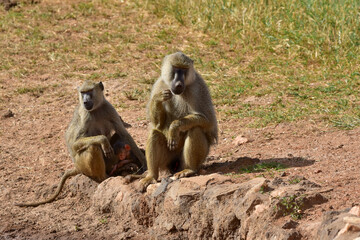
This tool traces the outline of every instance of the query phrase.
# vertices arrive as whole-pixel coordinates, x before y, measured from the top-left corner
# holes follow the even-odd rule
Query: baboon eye
[[[92,90],[88,91],[84,91],[80,93],[83,95],[87,95],[92,96]]]

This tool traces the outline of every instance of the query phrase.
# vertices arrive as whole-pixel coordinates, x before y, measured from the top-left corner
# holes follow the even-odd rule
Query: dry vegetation
[[[0,20],[1,42],[0,68],[3,74],[24,81],[31,76],[49,74],[56,76],[58,83],[86,78],[106,80],[111,79],[125,80],[134,85],[123,93],[127,98],[144,102],[159,69],[161,58],[166,54],[179,49],[194,57],[198,69],[206,77],[219,113],[225,118],[235,118],[253,127],[261,127],[271,124],[302,119],[320,121],[342,128],[350,129],[360,125],[359,82],[360,77],[359,66],[360,30],[359,5],[357,1],[330,2],[326,1],[277,1],[273,3],[266,1],[203,1],[199,3],[192,1],[69,1],[62,4],[35,4],[23,3],[8,12],[2,11]],[[26,85],[18,89],[17,93],[37,92],[47,86],[30,87]]]
[[[56,239],[73,237],[84,238],[109,236],[109,228],[115,239],[118,229],[111,228],[116,220],[110,215],[96,216],[85,213],[90,207],[91,201],[69,196],[69,189],[52,205],[20,211],[12,206],[12,202],[26,195],[30,198],[45,196],[44,191],[57,182],[62,172],[72,166],[66,150],[63,135],[77,100],[74,89],[83,80],[88,78],[104,82],[107,97],[126,121],[133,125],[129,130],[142,148],[146,140],[147,128],[145,109],[151,86],[160,73],[161,58],[165,55],[180,50],[193,58],[197,69],[204,77],[210,88],[220,125],[220,140],[209,156],[210,168],[215,172],[223,170],[221,163],[241,156],[263,161],[258,165],[242,169],[240,164],[233,164],[234,168],[222,171],[242,181],[261,175],[271,179],[285,172],[289,175],[302,175],[326,187],[335,188],[328,204],[305,214],[305,220],[314,220],[324,211],[359,204],[359,172],[360,78],[360,2],[355,0],[329,1],[321,0],[285,1],[235,1],[227,0],[217,1],[139,0],[131,1],[109,0],[54,0],[24,1],[7,11],[0,5],[0,106],[1,114],[0,139],[0,196],[4,205],[0,215],[0,231],[11,237],[33,236],[29,239],[41,239],[48,234]],[[234,146],[232,140],[239,135],[245,135],[249,141],[240,146]],[[15,114],[9,117],[4,113],[9,109]]]

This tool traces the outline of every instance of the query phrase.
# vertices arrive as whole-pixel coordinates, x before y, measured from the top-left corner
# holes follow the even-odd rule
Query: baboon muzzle
[[[90,111],[93,107],[93,103],[90,101],[88,102],[84,102],[84,106],[86,110]]]
[[[172,82],[171,89],[172,93],[177,95],[182,94],[185,89],[185,87],[184,80],[185,82],[184,75],[183,71],[179,70],[175,73],[175,74],[174,78]]]
[[[89,111],[92,110],[94,103],[93,103],[91,94],[87,93],[82,93],[83,102],[85,109]]]

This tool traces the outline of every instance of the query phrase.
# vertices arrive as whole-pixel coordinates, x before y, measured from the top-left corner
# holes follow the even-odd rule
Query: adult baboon
[[[196,173],[208,154],[210,146],[217,141],[218,133],[216,116],[208,88],[201,76],[193,67],[193,61],[181,51],[173,54],[166,56],[163,61],[160,78],[155,83],[152,89],[150,100],[148,104],[148,113],[151,123],[151,128],[146,147],[146,155],[148,171],[147,176],[140,181],[140,185],[145,188],[150,184],[156,182],[160,169],[167,169],[174,161],[179,160],[182,171],[175,174],[176,178],[189,176]]]
[[[110,141],[114,135],[122,141],[130,145],[132,152],[137,159],[137,163],[145,169],[146,165],[144,154],[140,150],[130,135],[125,128],[120,117],[114,108],[105,98],[103,93],[104,87],[101,82],[96,83],[92,81],[86,80],[78,90],[79,94],[79,103],[74,112],[73,118],[69,125],[65,135],[67,147],[74,164],[74,168],[65,172],[60,182],[54,195],[48,199],[43,201],[32,203],[18,203],[17,206],[36,206],[53,201],[60,192],[66,179],[81,173],[98,182],[104,181],[107,177],[107,173],[111,172],[115,163],[119,160],[114,156]]]

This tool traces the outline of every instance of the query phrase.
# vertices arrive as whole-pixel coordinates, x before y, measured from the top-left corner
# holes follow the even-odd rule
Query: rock
[[[300,224],[292,220],[290,220],[288,221],[287,222],[283,224],[282,228],[285,229],[290,229],[295,228]]]
[[[17,6],[18,4],[19,3],[15,0],[1,0],[0,3],[1,4],[5,5],[4,6],[4,8],[7,12],[8,11],[13,7]]]
[[[359,226],[355,226],[359,228],[360,228],[360,219],[359,217],[344,217],[343,220],[344,222],[349,223],[355,225],[359,225]]]
[[[107,179],[99,184],[92,198],[92,206],[95,211],[99,211],[103,213],[113,212],[121,216],[127,217],[126,216],[130,215],[132,208],[136,208],[133,203],[141,204],[138,201],[142,195],[142,194],[138,192],[132,187],[134,185],[126,185],[124,178],[120,177],[113,177]]]
[[[233,140],[233,144],[236,146],[239,146],[243,144],[248,142],[249,140],[243,136],[240,135],[238,136]]]
[[[10,109],[6,111],[2,116],[3,119],[8,118],[14,117],[14,114]]]
[[[163,178],[161,181],[161,183],[159,187],[157,187],[157,188],[153,194],[151,195],[154,197],[156,197],[160,195],[160,194],[165,192],[167,188],[167,187],[173,180],[169,178]]]
[[[159,183],[150,185],[145,193],[137,192],[135,186],[137,182],[126,185],[125,180],[121,177],[110,178],[99,184],[92,198],[92,210],[102,213],[110,213],[116,217],[123,220],[129,232],[123,237],[130,236],[135,232],[147,232],[150,239],[266,239],[283,239],[292,240],[301,239],[301,235],[297,229],[297,222],[290,220],[281,226],[267,224],[283,216],[285,212],[274,212],[274,208],[281,205],[282,197],[293,196],[304,196],[303,200],[311,202],[305,206],[310,209],[313,204],[321,204],[322,201],[311,199],[317,199],[318,194],[323,197],[319,199],[325,199],[321,194],[321,187],[304,179],[294,185],[281,180],[270,182],[264,178],[255,178],[249,181],[238,183],[232,182],[231,178],[220,174],[211,174],[173,180],[165,178]]]
[[[344,239],[352,239],[357,236],[359,236],[360,238],[360,227],[354,225],[349,223],[345,223],[347,224],[340,230],[335,239],[335,240]]]
[[[80,194],[81,195],[91,198],[96,190],[99,184],[96,182],[85,176],[86,175],[79,174],[71,179],[69,184],[69,188],[73,196]]]
[[[306,222],[301,224],[299,227],[299,228],[304,235],[309,237],[307,238],[309,239],[315,239],[315,236],[317,232],[321,225],[321,221],[306,221]]]
[[[349,214],[352,214],[356,216],[360,217],[360,206],[356,206],[352,208],[351,208],[349,212]]]
[[[317,234],[316,239],[327,240],[340,240],[355,239],[360,237],[360,218],[356,216],[356,218],[351,212],[355,211],[350,209],[346,209],[341,211],[331,211],[324,214],[323,220],[320,226]]]

